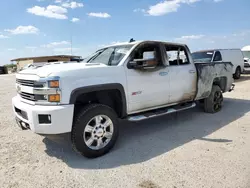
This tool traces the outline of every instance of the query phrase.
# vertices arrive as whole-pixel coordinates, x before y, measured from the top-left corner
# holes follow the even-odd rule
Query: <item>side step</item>
[[[197,105],[196,104],[195,102],[190,102],[192,103],[187,103],[170,107],[161,108],[159,109],[146,112],[137,114],[136,115],[132,115],[128,117],[128,121],[139,121],[147,119],[164,115],[169,114],[176,112],[181,111],[188,109],[193,108]]]

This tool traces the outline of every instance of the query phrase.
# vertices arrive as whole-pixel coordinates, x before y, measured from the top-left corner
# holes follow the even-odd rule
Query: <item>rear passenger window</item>
[[[187,53],[184,47],[180,46],[177,46],[165,45],[166,53],[170,67],[171,66],[186,65],[190,63],[187,56]]]
[[[214,61],[222,61],[222,57],[220,52],[218,50],[215,54],[214,59]]]

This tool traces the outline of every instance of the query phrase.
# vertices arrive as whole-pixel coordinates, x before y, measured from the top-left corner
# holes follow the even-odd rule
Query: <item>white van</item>
[[[249,72],[250,70],[250,45],[248,46],[246,46],[241,49],[242,52],[244,57],[244,71],[245,71]]]
[[[194,62],[230,62],[234,65],[233,70],[233,76],[235,79],[239,79],[244,69],[244,58],[241,49],[214,49],[212,50],[206,50],[194,52],[193,51],[192,55]]]

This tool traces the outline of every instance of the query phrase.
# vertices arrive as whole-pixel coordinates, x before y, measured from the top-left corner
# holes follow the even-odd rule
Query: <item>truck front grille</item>
[[[36,95],[28,93],[22,92],[21,92],[18,94],[22,97],[21,98],[32,101],[36,101],[35,96]]]
[[[17,83],[24,86],[34,87],[35,81],[30,80],[16,79],[16,83]]]

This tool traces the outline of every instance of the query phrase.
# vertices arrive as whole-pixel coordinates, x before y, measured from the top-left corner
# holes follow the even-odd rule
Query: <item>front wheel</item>
[[[204,108],[205,112],[210,113],[215,113],[219,112],[222,108],[223,99],[223,95],[221,90],[219,86],[215,85],[213,85],[212,90],[209,96],[209,97],[204,100]]]
[[[113,109],[105,105],[99,104],[92,104],[87,106],[78,113],[75,118],[71,134],[72,145],[75,150],[84,156],[88,158],[95,158],[103,155],[109,152],[114,146],[118,137],[118,119],[116,114]]]

